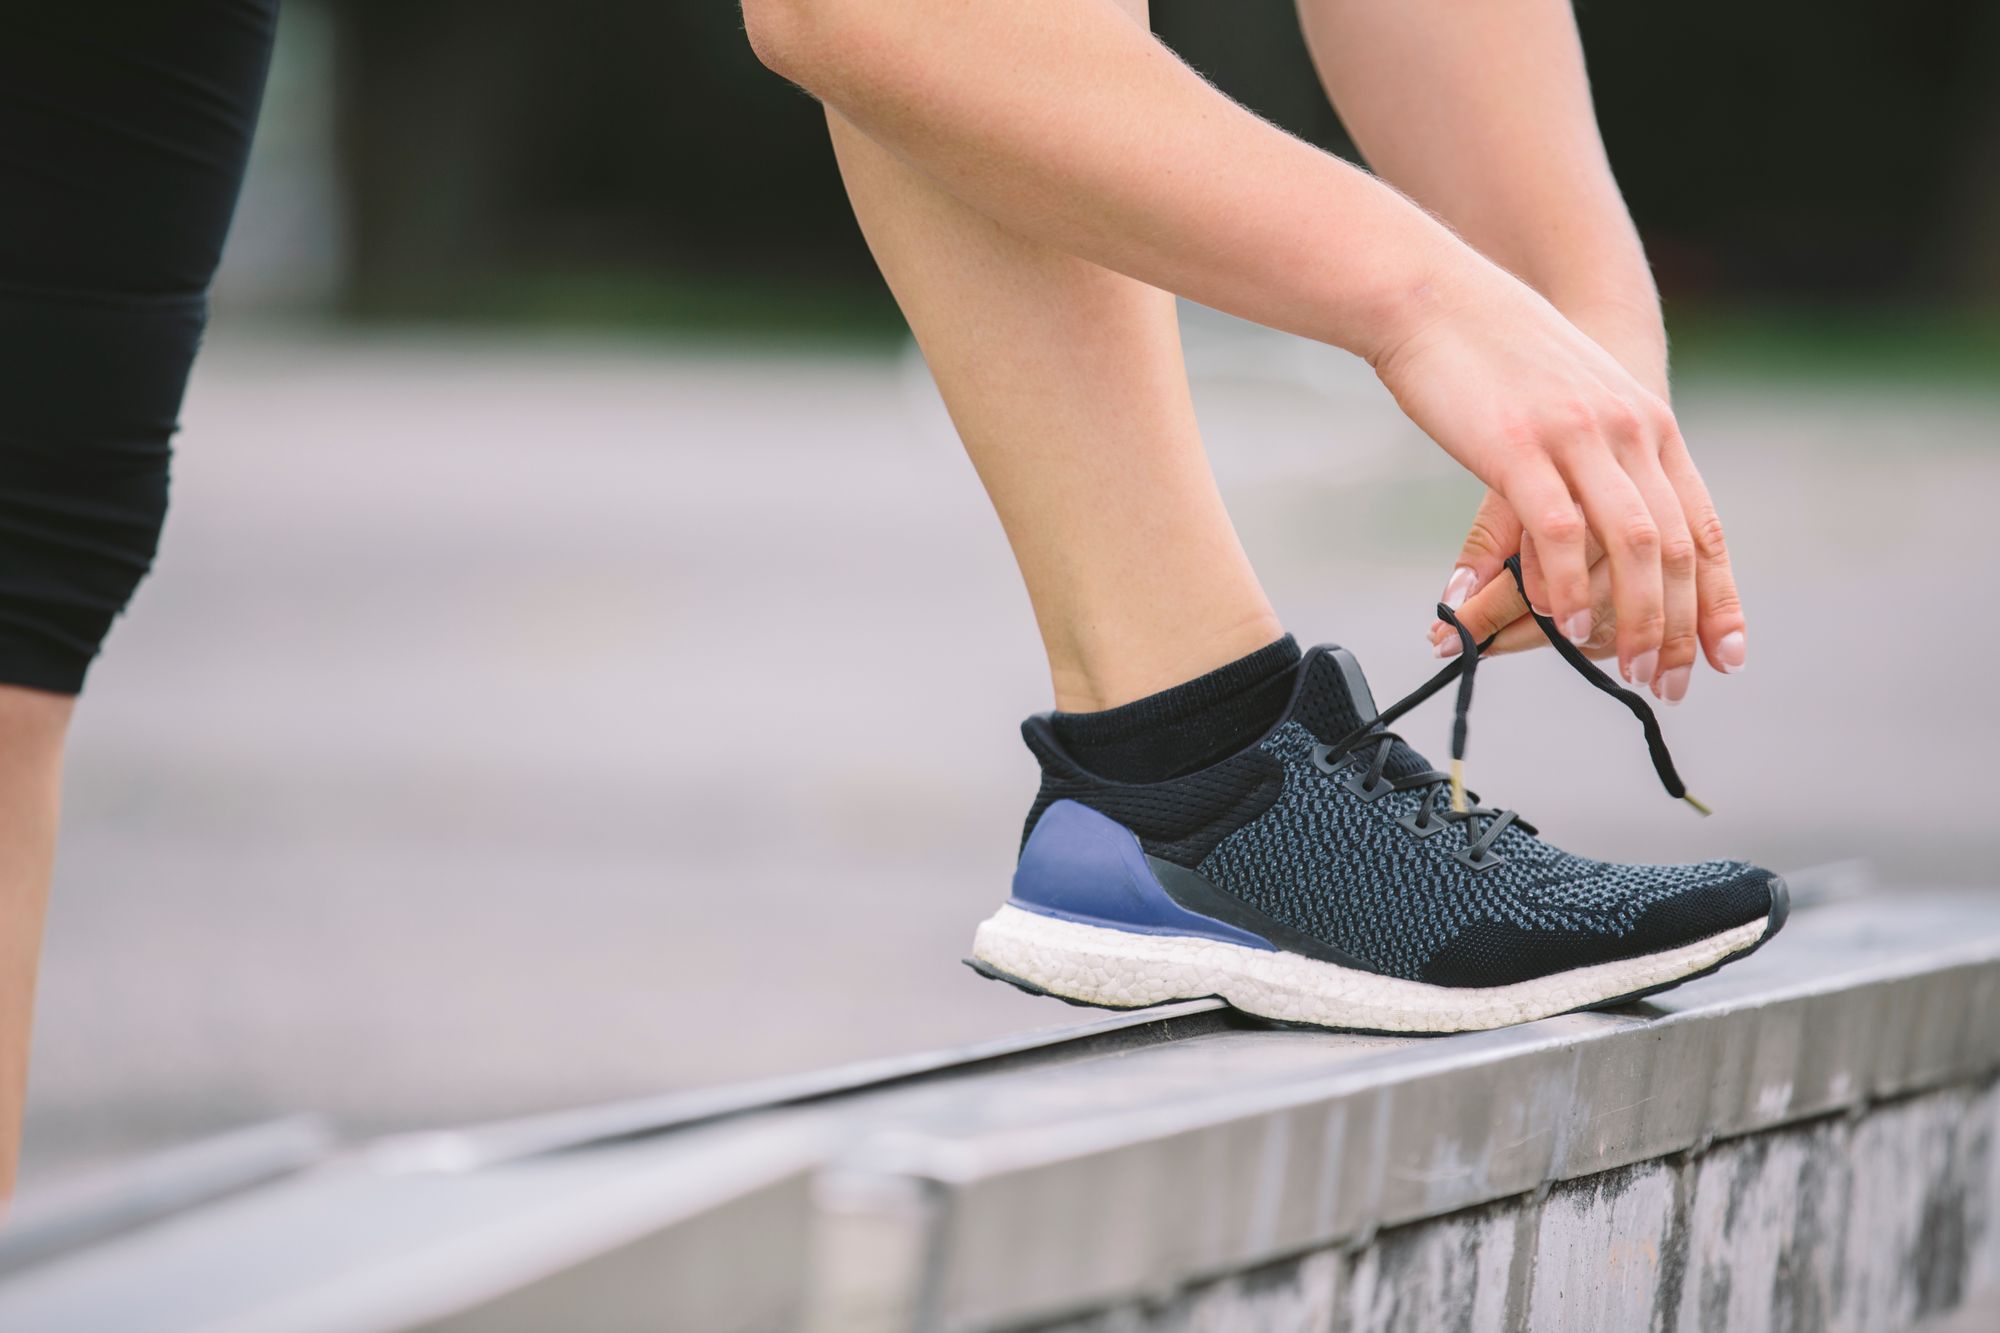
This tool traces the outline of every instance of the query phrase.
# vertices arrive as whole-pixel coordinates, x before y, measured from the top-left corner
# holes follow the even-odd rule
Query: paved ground
[[[197,373],[164,560],[95,679],[77,737],[40,1016],[27,1173],[46,1180],[85,1161],[290,1108],[322,1107],[356,1131],[504,1113],[782,1071],[1068,1019],[1070,1012],[979,980],[957,964],[973,924],[1002,896],[1033,769],[1013,726],[1047,699],[1030,619],[1002,541],[919,368],[893,361],[698,356],[629,346],[277,340],[221,342]],[[1685,774],[1720,813],[1703,823],[1659,794],[1630,720],[1545,656],[1482,673],[1471,755],[1476,784],[1584,851],[1663,858],[1738,852],[1784,866],[1868,856],[1901,883],[1992,879],[1983,760],[2000,741],[1991,692],[1991,497],[2000,491],[2000,396],[1691,384],[1683,416],[1730,520],[1753,616],[1751,671],[1731,682],[1704,675],[1668,726]],[[1423,628],[1477,494],[1353,366],[1294,344],[1202,327],[1191,343],[1218,472],[1280,609],[1301,635],[1354,646],[1390,698],[1428,673]],[[1418,744],[1442,748],[1447,715],[1435,704],[1408,724]]]

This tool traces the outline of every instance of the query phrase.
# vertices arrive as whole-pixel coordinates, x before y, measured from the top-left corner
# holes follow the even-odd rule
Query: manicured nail
[[[1585,610],[1575,613],[1564,622],[1563,631],[1572,643],[1581,645],[1587,641],[1591,632],[1593,620],[1591,611]]]
[[[1462,650],[1462,644],[1458,635],[1454,634],[1444,640],[1434,644],[1434,657],[1441,659],[1446,659],[1459,655]]]
[[[1670,669],[1664,673],[1661,682],[1661,696],[1666,704],[1678,705],[1686,696],[1691,678],[1691,666],[1683,666]]]
[[[1651,684],[1657,668],[1659,654],[1657,650],[1648,650],[1636,656],[1632,661],[1630,678],[1642,686]]]
[[[1455,568],[1444,590],[1442,599],[1445,605],[1455,611],[1461,607],[1472,592],[1476,577],[1475,571],[1471,567],[1461,566]]]
[[[1747,648],[1744,632],[1739,630],[1728,633],[1717,643],[1716,656],[1725,674],[1736,674],[1744,669],[1747,657]]]

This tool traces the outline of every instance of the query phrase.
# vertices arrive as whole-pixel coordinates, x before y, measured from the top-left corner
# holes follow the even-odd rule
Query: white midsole
[[[1247,1012],[1275,1020],[1375,1031],[1435,1033],[1489,1029],[1555,1015],[1688,977],[1756,945],[1769,923],[1758,919],[1677,948],[1627,960],[1594,965],[1504,986],[1477,988],[1448,987],[1383,976],[1298,955],[1189,936],[1142,934],[1059,919],[1004,905],[977,929],[974,959],[1061,997],[1111,1007],[1138,1007],[1214,995]]]

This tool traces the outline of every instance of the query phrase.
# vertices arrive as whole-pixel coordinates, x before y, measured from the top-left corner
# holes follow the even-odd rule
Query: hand
[[[1740,670],[1744,660],[1744,622],[1716,513],[1666,404],[1532,290],[1489,264],[1468,283],[1474,294],[1441,303],[1433,317],[1375,359],[1377,371],[1409,416],[1491,488],[1444,599],[1463,603],[1475,638],[1501,631],[1507,649],[1525,648],[1540,631],[1527,622],[1510,625],[1523,611],[1511,578],[1497,578],[1503,558],[1519,548],[1530,599],[1585,651],[1618,658],[1621,676],[1648,685],[1667,703],[1685,697],[1698,644],[1718,671]]]
[[[1546,647],[1549,642],[1533,618],[1512,577],[1504,572],[1504,559],[1518,552],[1522,557],[1524,582],[1530,565],[1538,564],[1532,543],[1503,499],[1489,491],[1480,507],[1453,572],[1441,597],[1478,641],[1493,638],[1487,657]],[[1593,628],[1589,639],[1579,646],[1585,656],[1598,660],[1613,655],[1616,635],[1616,612],[1611,599],[1609,567],[1593,533],[1586,535],[1586,550],[1591,582]],[[1429,637],[1436,657],[1449,658],[1462,651],[1458,633],[1441,621],[1432,621]],[[1641,685],[1653,683],[1658,664],[1642,658],[1635,663],[1634,679]]]

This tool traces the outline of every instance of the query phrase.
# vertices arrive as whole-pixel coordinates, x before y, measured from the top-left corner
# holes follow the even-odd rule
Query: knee
[[[816,94],[831,71],[877,45],[870,36],[874,16],[869,0],[857,4],[844,0],[743,0],[742,7],[746,34],[757,57],[770,70]]]
[[[771,71],[795,82],[800,81],[795,71],[799,67],[801,50],[805,45],[805,30],[810,17],[806,11],[812,0],[742,0],[742,11],[746,36],[755,55]]]

